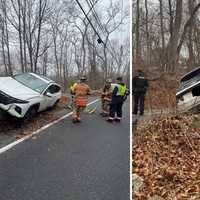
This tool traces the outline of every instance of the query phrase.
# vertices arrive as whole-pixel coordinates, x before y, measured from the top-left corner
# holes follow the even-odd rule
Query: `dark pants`
[[[135,94],[134,95],[134,105],[133,114],[137,114],[138,112],[138,107],[140,111],[140,115],[143,115],[144,113],[144,106],[145,94],[143,93],[137,93]]]
[[[113,98],[110,105],[110,111],[109,116],[110,118],[114,118],[116,114],[117,116],[117,118],[122,118],[122,114],[123,98],[121,97],[115,97],[117,98]]]

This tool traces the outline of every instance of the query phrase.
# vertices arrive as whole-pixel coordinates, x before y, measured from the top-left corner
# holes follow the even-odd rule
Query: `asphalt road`
[[[72,124],[70,119],[66,119],[40,133],[36,138],[29,139],[19,144],[12,149],[0,155],[0,200],[129,200],[129,122],[129,107],[128,102],[124,106],[124,118],[121,124],[109,124],[97,113],[90,115],[85,113],[82,124]]]

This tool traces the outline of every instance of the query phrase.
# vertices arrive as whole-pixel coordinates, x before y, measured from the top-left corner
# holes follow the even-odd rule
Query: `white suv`
[[[36,113],[47,109],[47,108],[55,106],[61,98],[61,87],[55,82],[43,76],[33,73],[25,73],[23,74],[16,75],[12,77],[0,77],[0,110],[2,109],[11,115],[18,118],[29,118],[35,115]]]

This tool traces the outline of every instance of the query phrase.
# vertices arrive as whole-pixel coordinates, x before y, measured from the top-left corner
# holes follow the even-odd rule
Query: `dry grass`
[[[159,79],[155,81],[150,81],[149,84],[150,86],[148,92],[146,96],[146,109],[150,111],[151,112],[156,109],[156,110],[160,109],[159,110],[165,109],[174,110],[176,109],[176,91],[179,85],[179,77],[175,75],[164,75]]]

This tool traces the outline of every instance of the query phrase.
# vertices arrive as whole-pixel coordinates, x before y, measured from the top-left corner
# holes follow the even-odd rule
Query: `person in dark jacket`
[[[133,78],[132,83],[133,92],[132,90],[133,96],[134,105],[133,108],[133,114],[137,115],[138,113],[138,107],[139,109],[140,115],[143,115],[144,113],[144,106],[145,96],[148,86],[148,80],[146,79],[142,70],[138,70],[137,73],[137,75]]]

